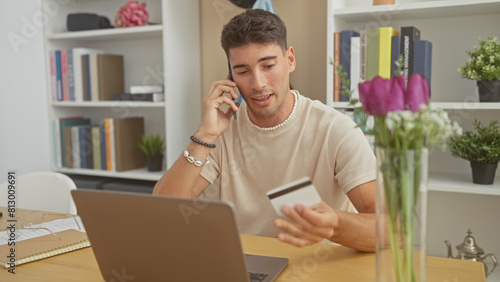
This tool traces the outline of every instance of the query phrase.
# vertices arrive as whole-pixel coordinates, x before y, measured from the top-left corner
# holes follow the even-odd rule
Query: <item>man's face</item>
[[[280,122],[288,117],[289,111],[286,106],[290,105],[290,103],[283,103],[284,99],[288,96],[293,106],[293,96],[287,95],[289,91],[289,73],[293,71],[295,67],[295,61],[293,48],[289,47],[284,53],[278,44],[269,44],[265,45],[252,43],[241,47],[231,48],[229,51],[229,58],[232,69],[233,78],[238,87],[243,98],[247,104],[250,117],[254,122],[262,126],[269,126],[276,122]]]

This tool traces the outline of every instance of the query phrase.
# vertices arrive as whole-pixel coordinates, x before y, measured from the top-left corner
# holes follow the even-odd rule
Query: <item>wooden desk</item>
[[[241,235],[244,252],[251,254],[287,257],[291,260],[277,281],[364,281],[375,281],[375,253],[362,253],[342,246],[319,244],[302,248],[298,248],[281,242],[274,238],[245,235]],[[103,281],[95,258],[92,249],[89,247],[64,254],[17,266],[15,275],[8,273],[6,269],[0,267],[0,281]],[[486,281],[482,263],[435,257],[428,257],[428,282],[482,282]],[[5,214],[1,220],[6,220]]]

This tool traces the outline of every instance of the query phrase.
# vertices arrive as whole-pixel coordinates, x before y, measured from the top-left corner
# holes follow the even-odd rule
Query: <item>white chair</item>
[[[55,172],[36,172],[17,176],[15,190],[15,195],[16,207],[19,208],[72,214],[76,214],[76,207],[73,201],[70,191],[76,189],[76,185],[71,178],[61,173]],[[7,207],[8,189],[8,180],[0,185],[0,206]]]

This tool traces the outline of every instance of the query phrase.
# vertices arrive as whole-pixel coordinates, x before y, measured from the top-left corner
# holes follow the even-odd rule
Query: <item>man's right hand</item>
[[[195,137],[207,143],[215,143],[216,139],[227,129],[233,115],[233,111],[238,111],[240,105],[234,101],[239,97],[235,89],[236,83],[230,80],[222,80],[213,82],[209,92],[203,101],[203,112],[200,127]],[[224,113],[219,107],[224,104],[227,104],[230,108]],[[223,94],[228,93],[234,100]]]

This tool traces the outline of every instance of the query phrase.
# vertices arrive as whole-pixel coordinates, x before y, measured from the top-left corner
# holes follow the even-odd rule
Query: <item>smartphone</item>
[[[234,82],[234,79],[233,78],[231,66],[229,60],[228,62],[228,75],[230,80]],[[233,112],[233,119],[236,120],[237,118],[236,112]],[[235,99],[231,97],[232,100],[235,101]]]

